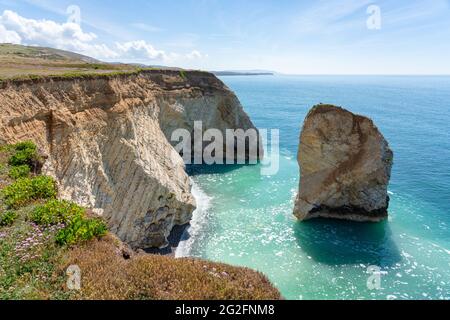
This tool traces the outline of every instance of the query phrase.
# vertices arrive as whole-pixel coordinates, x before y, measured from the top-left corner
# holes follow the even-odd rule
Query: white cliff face
[[[167,237],[174,226],[188,223],[195,208],[195,201],[190,191],[190,182],[185,170],[183,161],[168,140],[173,130],[183,128],[192,131],[194,121],[203,121],[204,129],[215,128],[221,130],[242,128],[246,130],[254,127],[234,94],[212,74],[200,72],[185,72],[183,76],[177,71],[150,71],[139,75],[84,79],[53,79],[7,83],[0,91],[0,140],[9,143],[26,140],[34,140],[47,158],[43,171],[58,180],[60,196],[92,209],[106,219],[112,231],[134,248],[163,247],[167,245]]]
[[[330,105],[317,105],[309,113],[304,124],[300,140],[298,159],[301,173],[300,184],[300,189],[296,202],[294,213],[300,220],[304,220],[318,217],[342,219],[361,221],[379,221],[387,217],[389,201],[387,191],[393,163],[393,153],[389,147],[388,143],[371,120],[365,117],[354,114],[344,109]]]

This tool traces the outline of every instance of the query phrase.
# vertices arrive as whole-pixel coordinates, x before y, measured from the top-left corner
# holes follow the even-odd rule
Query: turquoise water
[[[178,256],[193,256],[253,268],[266,274],[287,299],[450,299],[450,77],[303,77],[277,76],[273,77],[227,77],[221,78],[238,96],[257,127],[280,129],[281,164],[279,174],[269,177],[261,176],[259,166],[192,168],[194,191],[199,203],[188,238],[177,251]],[[299,223],[292,215],[293,201],[298,185],[299,176],[296,155],[301,124],[311,106],[320,102],[336,104],[372,118],[386,137],[395,153],[395,163],[390,187],[391,203],[389,221],[377,224],[366,224],[321,220]],[[369,290],[367,268],[372,265],[381,267],[381,289]]]

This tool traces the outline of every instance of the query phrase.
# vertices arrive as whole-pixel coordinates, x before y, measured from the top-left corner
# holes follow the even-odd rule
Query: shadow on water
[[[391,266],[401,261],[402,259],[397,246],[392,238],[392,234],[388,221],[377,223],[366,223],[350,222],[335,220],[317,219],[312,221],[298,222],[294,225],[294,230],[297,241],[303,250],[317,262],[332,265],[358,264],[371,265],[376,265],[380,267],[386,267]]]
[[[184,225],[178,226],[174,226],[168,238],[169,245],[165,248],[148,248],[144,250],[146,253],[158,255],[169,255],[174,256],[177,249],[181,241],[186,240],[188,239],[184,239],[186,232],[185,232],[188,227],[189,227],[189,223]]]
[[[195,176],[207,174],[225,174],[233,171],[238,170],[244,167],[251,166],[258,166],[256,165],[240,165],[236,164],[230,165],[225,164],[221,165],[216,164],[212,165],[187,165],[186,168],[186,172],[187,172],[189,176]]]

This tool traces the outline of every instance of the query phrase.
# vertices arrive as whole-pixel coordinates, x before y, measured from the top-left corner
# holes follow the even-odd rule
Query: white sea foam
[[[182,239],[177,248],[175,253],[175,257],[178,258],[189,257],[191,254],[194,242],[196,241],[201,234],[205,225],[207,224],[207,216],[209,211],[211,207],[211,202],[212,198],[207,195],[198,185],[196,182],[191,179],[192,185],[192,194],[196,201],[197,205],[197,209],[193,213],[193,217],[190,223],[190,225],[183,234]]]

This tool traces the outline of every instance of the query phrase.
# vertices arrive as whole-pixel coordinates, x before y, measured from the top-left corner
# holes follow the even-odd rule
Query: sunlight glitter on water
[[[198,199],[208,199],[207,214],[197,214],[193,235],[189,240],[189,255],[252,268],[265,273],[287,299],[450,299],[450,200],[450,133],[448,127],[450,120],[450,77],[430,78],[372,77],[228,77],[224,81],[236,92],[255,124],[261,128],[280,128],[280,146],[283,150],[278,174],[271,177],[261,176],[259,166],[216,168],[193,168],[191,175],[201,193]],[[389,220],[378,224],[365,224],[327,220],[297,222],[292,213],[299,176],[296,155],[301,124],[310,107],[319,102],[327,102],[344,106],[353,111],[372,117],[386,137],[395,153],[395,161],[389,193],[391,198]],[[368,266],[380,266],[382,289],[368,290]]]

